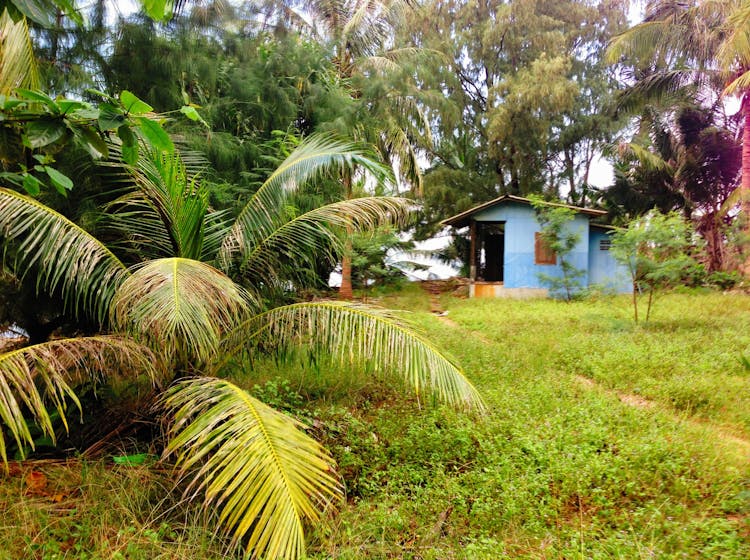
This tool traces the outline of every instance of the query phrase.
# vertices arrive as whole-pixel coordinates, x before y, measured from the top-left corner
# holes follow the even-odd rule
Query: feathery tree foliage
[[[265,287],[287,283],[320,250],[341,250],[343,226],[355,231],[404,220],[409,203],[397,198],[362,198],[339,202],[291,217],[285,210],[290,196],[306,181],[356,164],[382,180],[388,172],[350,144],[314,136],[301,144],[266,180],[235,220],[209,208],[207,189],[177,155],[140,147],[138,162],[121,173],[124,193],[106,208],[102,220],[109,221],[113,232],[107,245],[67,218],[23,194],[0,188],[0,237],[13,259],[5,265],[15,274],[25,270],[37,277],[40,290],[61,297],[76,313],[92,318],[113,335],[56,340],[0,356],[0,378],[6,386],[0,405],[0,418],[21,449],[35,446],[28,429],[29,413],[45,434],[54,438],[47,405],[52,404],[64,419],[68,400],[76,404],[75,390],[78,378],[94,381],[120,364],[134,372],[147,372],[156,386],[165,388],[159,407],[171,419],[165,456],[174,456],[182,477],[190,480],[188,489],[204,492],[204,505],[219,507],[221,527],[250,555],[272,558],[298,558],[304,555],[304,523],[317,520],[323,512],[342,492],[331,457],[290,418],[269,408],[219,376],[228,358],[239,353],[304,346],[344,362],[358,359],[405,378],[419,394],[427,390],[452,404],[482,408],[481,399],[457,367],[428,341],[388,314],[360,306],[315,302],[267,309],[262,304]],[[0,454],[7,461],[3,439]]]

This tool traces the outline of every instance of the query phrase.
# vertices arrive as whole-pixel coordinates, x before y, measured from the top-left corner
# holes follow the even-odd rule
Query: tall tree
[[[444,59],[424,68],[420,76],[423,86],[446,96],[433,96],[426,101],[435,143],[429,154],[430,168],[425,177],[426,221],[433,224],[447,215],[503,193],[525,194],[544,190],[569,197],[572,202],[582,203],[591,162],[609,140],[615,126],[606,109],[616,83],[601,59],[604,44],[625,24],[625,3],[616,1],[589,2],[577,1],[554,2],[525,0],[469,2],[458,0],[431,0],[415,13],[405,28],[406,43],[444,53]]]
[[[623,57],[632,64],[634,82],[631,92],[638,96],[645,96],[662,100],[677,91],[684,90],[692,91],[697,100],[710,103],[713,92],[720,91],[725,96],[739,97],[739,114],[742,121],[742,155],[740,188],[743,214],[750,217],[750,4],[743,0],[718,0],[713,2],[664,0],[648,2],[644,20],[615,39],[608,52],[612,61]],[[750,263],[745,263],[745,274],[750,274]]]

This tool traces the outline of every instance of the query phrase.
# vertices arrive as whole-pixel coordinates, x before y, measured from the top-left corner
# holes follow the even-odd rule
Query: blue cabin
[[[468,228],[471,243],[469,267],[470,271],[470,296],[475,297],[523,297],[546,296],[548,291],[539,277],[540,273],[550,276],[562,274],[556,255],[546,247],[540,236],[540,227],[529,199],[511,195],[505,195],[444,220],[442,224],[459,228]],[[571,208],[576,212],[575,217],[567,226],[580,234],[580,240],[571,254],[571,264],[585,272],[579,283],[584,286],[599,285],[611,290],[626,292],[630,289],[627,272],[609,252],[612,227],[591,223],[591,220],[606,215],[605,211],[548,203]]]

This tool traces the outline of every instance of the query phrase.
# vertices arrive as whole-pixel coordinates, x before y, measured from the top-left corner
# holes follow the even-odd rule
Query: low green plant
[[[687,251],[695,241],[690,225],[677,213],[663,214],[655,209],[647,214],[631,222],[626,228],[616,231],[612,236],[612,255],[629,271],[632,287],[633,320],[638,324],[638,298],[645,291],[648,295],[645,320],[649,321],[655,290],[670,286],[682,281],[686,270],[691,270],[697,265]]]
[[[569,302],[578,294],[582,286],[582,279],[586,271],[576,267],[572,261],[572,252],[581,240],[581,233],[572,229],[572,223],[577,213],[572,209],[564,206],[551,205],[539,197],[532,196],[530,199],[536,214],[536,218],[541,227],[540,236],[548,248],[556,254],[557,259],[560,270],[560,275],[541,273],[537,274],[541,282],[549,287],[550,293],[554,296],[560,297]]]

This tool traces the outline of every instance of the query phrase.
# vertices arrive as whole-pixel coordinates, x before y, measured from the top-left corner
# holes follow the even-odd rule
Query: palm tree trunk
[[[750,236],[750,96],[746,93],[743,97],[741,107],[743,118],[742,152],[741,169],[741,210],[744,221],[745,234]],[[747,256],[742,267],[742,274],[747,277],[750,276],[750,256]]]
[[[339,299],[349,300],[353,299],[352,278],[352,243],[351,238],[352,232],[350,227],[346,227],[346,237],[344,253],[342,257],[342,274],[341,283],[339,291]],[[346,170],[343,175],[344,195],[347,200],[352,199],[352,175],[351,170]]]

